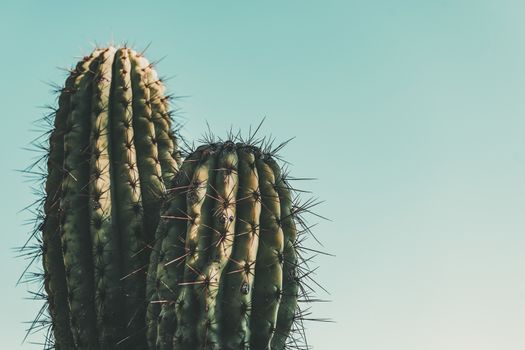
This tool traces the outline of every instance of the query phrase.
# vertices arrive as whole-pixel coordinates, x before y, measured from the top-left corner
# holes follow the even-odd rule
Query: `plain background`
[[[113,1],[17,1],[3,1],[0,7],[0,98],[2,123],[0,141],[1,219],[3,223],[0,258],[0,328],[2,349],[41,349],[42,334],[33,335],[21,346],[26,326],[21,322],[33,319],[40,303],[24,299],[29,285],[14,286],[25,264],[12,249],[24,242],[29,227],[23,225],[32,215],[18,211],[35,199],[25,178],[14,170],[26,167],[36,155],[22,149],[36,136],[31,123],[43,115],[42,105],[56,103],[46,82],[63,83],[66,74],[55,67],[69,67],[93,48],[90,43],[127,42],[139,50],[151,43],[146,56],[153,60],[167,56],[156,66],[161,75],[173,77],[167,83],[170,91],[185,98],[178,100],[186,137],[198,140],[209,123],[214,132],[223,136],[231,126],[245,130],[266,118],[260,133],[282,140],[297,137],[280,154],[292,163],[292,175],[319,179],[299,184],[325,201],[316,210],[333,221],[311,220],[320,224],[314,230],[326,249],[337,257],[318,257],[317,281],[331,292],[318,295],[333,302],[314,307],[314,317],[331,318],[336,323],[307,323],[310,343],[315,349],[398,350],[524,350],[525,342],[525,5],[523,1],[498,0],[302,1]]]

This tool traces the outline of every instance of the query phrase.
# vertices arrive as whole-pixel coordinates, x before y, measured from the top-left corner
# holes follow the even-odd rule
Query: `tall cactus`
[[[159,219],[160,202],[165,192],[165,183],[171,183],[178,169],[179,154],[163,85],[149,62],[140,54],[131,49],[109,47],[97,50],[81,60],[71,72],[60,94],[52,131],[49,138],[48,173],[45,185],[44,220],[42,224],[42,256],[44,271],[44,284],[52,326],[55,349],[66,350],[79,349],[145,349],[146,274],[150,248]]]
[[[301,314],[298,308],[298,298],[308,293],[300,292],[302,271],[298,256],[300,252],[297,227],[303,224],[300,218],[300,210],[292,200],[292,190],[272,155],[251,144],[228,141],[201,146],[186,158],[169,192],[157,233],[148,275],[147,294],[150,300],[147,315],[147,335],[150,349],[173,350],[227,350],[240,349],[263,350],[281,350],[291,348],[293,338],[290,334],[294,323],[300,322]]]

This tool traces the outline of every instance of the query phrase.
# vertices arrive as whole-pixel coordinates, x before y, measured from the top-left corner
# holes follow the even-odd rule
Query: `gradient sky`
[[[60,83],[65,79],[65,73],[55,67],[68,67],[93,49],[90,43],[128,42],[139,50],[151,43],[146,55],[153,60],[167,56],[156,66],[160,74],[173,77],[167,84],[171,92],[188,97],[179,100],[187,138],[199,139],[207,123],[221,136],[232,126],[245,130],[266,117],[261,133],[281,140],[296,137],[281,153],[291,164],[292,175],[319,179],[299,184],[326,202],[316,209],[333,221],[320,221],[315,231],[327,250],[337,257],[319,258],[318,280],[332,294],[320,293],[320,298],[333,300],[314,309],[315,317],[331,317],[336,323],[308,323],[309,342],[315,349],[398,350],[524,350],[525,346],[525,2],[516,0],[278,1],[157,1],[155,5],[140,1],[3,1],[0,6],[2,135],[0,141],[1,218],[5,225],[0,247],[2,349],[40,349],[41,334],[32,336],[22,345],[26,320],[32,319],[40,304],[23,299],[29,286],[14,286],[25,265],[11,249],[22,244],[29,228],[22,225],[31,215],[18,211],[35,199],[23,177],[16,170],[28,165],[35,155],[22,149],[35,135],[31,123],[45,113],[39,106],[56,103],[46,82]]]

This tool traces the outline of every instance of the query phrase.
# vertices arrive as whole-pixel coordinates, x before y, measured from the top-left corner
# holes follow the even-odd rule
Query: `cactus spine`
[[[44,284],[52,326],[55,349],[145,349],[146,273],[150,248],[159,219],[160,202],[165,192],[165,183],[171,183],[178,169],[179,156],[176,139],[172,131],[167,98],[161,81],[147,60],[130,48],[110,48],[98,49],[78,63],[69,76],[61,92],[49,141],[48,174],[45,185],[46,196],[43,207],[42,240],[42,256],[44,271]]]
[[[296,208],[292,202],[292,191],[278,165],[271,155],[250,144],[227,141],[201,146],[186,158],[170,190],[156,235],[155,245],[151,256],[147,290],[150,301],[147,316],[147,333],[150,349],[189,350],[199,349],[222,350],[244,349],[259,350],[281,350],[288,348],[292,326],[300,316],[297,305],[300,285],[297,242]]]

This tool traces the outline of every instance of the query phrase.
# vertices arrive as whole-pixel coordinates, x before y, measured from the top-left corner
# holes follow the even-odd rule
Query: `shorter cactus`
[[[147,296],[150,301],[147,313],[147,336],[150,349],[191,350],[197,349],[224,350],[242,349],[261,350],[281,350],[296,347],[302,336],[302,319],[304,315],[298,307],[298,299],[308,301],[311,290],[304,283],[311,277],[307,265],[303,259],[302,234],[310,230],[300,215],[309,211],[314,202],[309,201],[300,206],[294,199],[293,190],[271,151],[265,151],[250,143],[227,141],[201,146],[186,158],[170,189],[158,229],[148,271]]]

